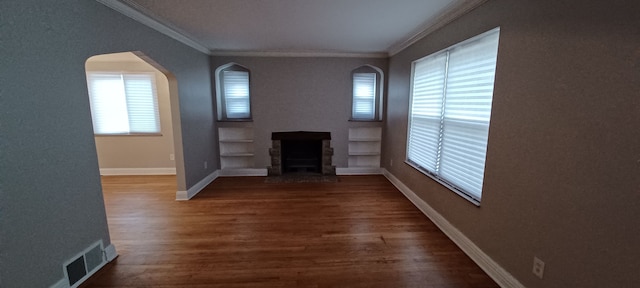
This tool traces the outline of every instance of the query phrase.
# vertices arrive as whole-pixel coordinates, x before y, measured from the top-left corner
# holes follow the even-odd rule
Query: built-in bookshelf
[[[254,139],[253,128],[249,127],[221,127],[218,129],[219,133],[219,143],[220,151],[221,169],[253,168],[255,163],[254,156]]]
[[[379,127],[363,127],[359,128],[349,128],[348,161],[348,166],[351,168],[379,168],[380,164],[382,129]]]

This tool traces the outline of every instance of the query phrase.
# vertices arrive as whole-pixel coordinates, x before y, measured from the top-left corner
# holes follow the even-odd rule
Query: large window
[[[87,76],[91,110],[94,130],[94,134],[103,135],[152,134],[157,134],[161,132],[156,91],[155,77],[154,73],[124,73],[102,72],[88,72]]]
[[[250,95],[249,83],[250,79],[250,75],[249,70],[237,64],[231,63],[222,66],[216,69],[217,94],[218,120],[223,121],[247,121],[251,120]]]
[[[382,119],[382,93],[383,89],[382,85],[383,81],[383,71],[376,67],[365,65],[352,71],[353,88],[352,101],[352,115],[351,120],[358,121],[374,121]]]
[[[409,121],[407,157],[408,163],[478,205],[481,198],[492,101],[499,35],[499,27],[490,31],[413,62],[411,102]]]

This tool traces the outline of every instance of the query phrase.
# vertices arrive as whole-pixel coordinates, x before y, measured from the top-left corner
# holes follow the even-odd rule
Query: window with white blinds
[[[245,71],[223,71],[225,104],[226,114],[226,118],[250,118],[250,113],[249,106],[250,101],[249,96],[249,73]]]
[[[217,86],[218,120],[225,121],[246,121],[251,120],[250,95],[249,83],[250,79],[249,71],[245,68],[236,64],[231,63],[222,66],[216,69]]]
[[[479,204],[481,199],[495,74],[499,36],[499,27],[480,35],[414,62],[412,74],[412,86],[408,135],[407,162],[474,203]]]
[[[380,68],[369,65],[365,65],[352,70],[352,77],[353,88],[352,99],[352,112],[351,121],[376,121],[382,119],[382,95],[383,87],[382,87],[384,74]]]
[[[155,78],[154,73],[122,73],[100,72],[88,72],[87,77],[94,132],[99,135],[130,134],[156,134],[161,132]]]
[[[371,120],[375,118],[376,73],[353,73],[353,104],[352,119],[364,119]]]

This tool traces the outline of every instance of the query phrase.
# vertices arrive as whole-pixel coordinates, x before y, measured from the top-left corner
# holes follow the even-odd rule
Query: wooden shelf
[[[379,138],[349,138],[349,141],[352,142],[378,142],[382,140]]]
[[[220,155],[222,157],[252,157],[255,155],[252,153],[225,153]]]
[[[380,168],[381,142],[381,127],[364,127],[360,128],[349,128],[349,135],[348,166],[355,168]]]
[[[247,127],[221,127],[218,129],[219,133],[219,141],[220,155],[221,169],[229,169],[254,168],[254,151],[253,128]]]
[[[361,152],[349,151],[349,156],[379,156],[380,154],[380,152],[369,152],[363,151]]]
[[[223,143],[252,143],[255,141],[252,139],[224,139],[226,140],[221,140],[218,142]]]

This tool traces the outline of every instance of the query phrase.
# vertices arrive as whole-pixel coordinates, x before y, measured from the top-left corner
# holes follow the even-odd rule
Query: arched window
[[[377,121],[382,119],[382,99],[384,76],[381,69],[370,65],[364,65],[353,70],[352,73],[353,88],[352,103],[352,113],[351,120],[356,121]]]
[[[218,67],[215,72],[217,87],[217,109],[219,121],[251,121],[250,88],[250,71],[246,68],[240,65],[234,63],[230,63]]]

